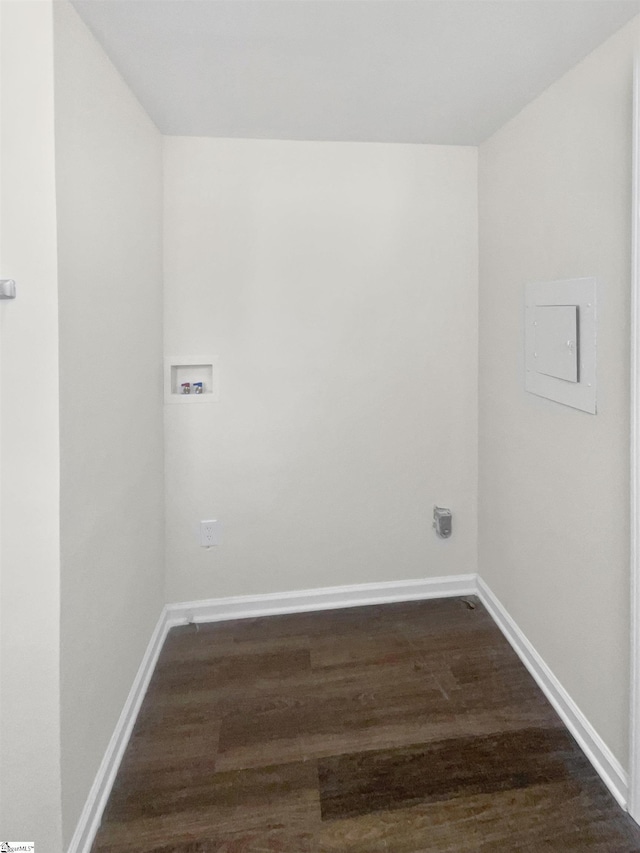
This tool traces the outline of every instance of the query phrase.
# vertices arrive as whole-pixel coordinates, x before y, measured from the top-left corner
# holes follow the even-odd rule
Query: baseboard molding
[[[565,689],[486,583],[478,577],[477,588],[479,597],[493,619],[556,711],[616,800],[623,808],[627,808],[628,790],[629,786],[627,773]]]
[[[242,596],[177,603],[167,606],[169,624],[173,626],[190,622],[210,622],[304,612],[416,600],[423,600],[473,594],[477,592],[475,574],[446,577],[364,584],[248,596]]]
[[[171,627],[190,622],[208,622],[365,605],[455,596],[476,593],[476,575],[469,574],[442,578],[356,585],[251,596],[242,596],[172,604],[163,609],[147,648],[126,702],[97,773],[67,853],[90,853],[116,775],[166,636]]]
[[[192,622],[210,622],[407,601],[432,599],[477,594],[492,617],[557,712],[619,804],[626,809],[628,793],[627,774],[575,703],[487,585],[475,573],[448,577],[355,585],[249,596],[242,596],[178,603],[166,606],[160,616],[89,794],[67,853],[89,853],[99,826],[116,775],[166,636],[171,627]]]
[[[167,608],[164,607],[150,640],[128,696],[95,778],[69,847],[67,853],[89,853],[97,831],[118,770],[168,631],[171,626],[167,617]]]

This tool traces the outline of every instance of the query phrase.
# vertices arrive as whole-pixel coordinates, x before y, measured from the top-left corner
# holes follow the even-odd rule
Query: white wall
[[[476,149],[429,146],[222,140],[174,137],[165,139],[165,353],[171,356],[212,353],[220,357],[221,398],[218,404],[165,406],[166,452],[167,598],[171,601],[472,572],[476,570],[477,240]],[[450,542],[438,540],[431,528],[432,506],[437,502],[453,507],[455,532]],[[197,521],[213,517],[223,521],[223,544],[209,552],[198,546]]]
[[[17,279],[18,296],[15,302],[0,303],[0,701],[0,821],[3,837],[34,840],[37,850],[62,851],[60,801],[59,660],[59,579],[58,325],[54,159],[54,110],[51,2],[37,2],[4,2],[0,3],[1,110],[0,275]]]
[[[61,620],[61,695],[63,828],[68,842],[163,605],[163,465],[162,420],[161,139],[158,132],[68,2],[55,3],[56,156],[59,247],[60,336],[61,543],[62,547]]]
[[[637,23],[632,22],[551,87],[480,148],[480,470],[479,571],[623,765],[627,765],[629,657],[629,367],[632,69]],[[523,374],[524,283],[592,275],[598,277],[598,415],[589,415],[525,393]]]
[[[166,406],[167,600],[475,572],[477,485],[477,211],[475,150],[443,147],[166,138],[165,143],[166,354],[219,354],[222,400],[213,406]],[[19,279],[18,301],[0,306],[0,490],[2,831],[57,853],[61,850],[60,727],[66,847],[162,605],[161,270],[161,139],[67,2],[55,4],[55,45],[57,213],[59,229],[60,418],[58,427],[58,300],[56,266],[51,4],[5,1],[1,5],[2,75],[2,273]],[[628,682],[628,316],[632,27],[627,27],[496,134],[480,149],[481,233],[480,346],[481,572],[621,761],[626,763]],[[522,379],[522,306],[525,281],[593,274],[600,278],[599,415],[592,417],[525,394]],[[454,508],[455,538],[441,543],[430,530],[431,507],[437,500]],[[214,515],[224,522],[223,544],[208,553],[197,546],[196,522]]]

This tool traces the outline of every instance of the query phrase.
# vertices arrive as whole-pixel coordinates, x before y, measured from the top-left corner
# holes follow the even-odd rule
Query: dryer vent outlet
[[[433,526],[438,536],[444,539],[450,538],[452,534],[452,514],[450,509],[442,507],[434,506],[433,517]]]

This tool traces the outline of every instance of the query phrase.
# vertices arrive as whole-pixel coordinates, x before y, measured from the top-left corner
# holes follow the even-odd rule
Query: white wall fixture
[[[525,388],[529,392],[592,414],[596,414],[596,278],[588,277],[568,280],[528,284],[526,290],[525,338]]]
[[[218,357],[209,355],[205,356],[173,356],[165,358],[165,403],[169,404],[176,403],[210,403],[219,401],[219,382]]]
[[[202,520],[200,523],[200,545],[203,547],[208,548],[216,546],[220,543],[220,524],[218,520],[213,519],[211,520]]]
[[[12,279],[4,279],[0,281],[0,299],[14,299],[16,295],[16,282]]]

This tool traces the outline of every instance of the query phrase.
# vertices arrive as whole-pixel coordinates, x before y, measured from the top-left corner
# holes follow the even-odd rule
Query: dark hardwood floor
[[[459,853],[487,851],[600,851],[610,853],[640,852],[640,828],[620,809],[480,603],[457,598],[174,628],[169,634],[93,846],[93,853],[238,853]]]

